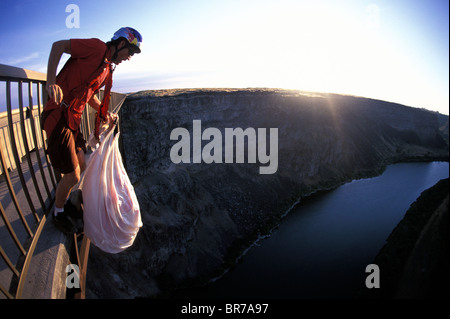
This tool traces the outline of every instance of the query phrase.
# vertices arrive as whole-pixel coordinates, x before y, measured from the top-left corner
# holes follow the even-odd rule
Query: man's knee
[[[80,174],[83,173],[86,168],[85,155],[84,150],[83,152],[82,150],[77,153],[78,162],[79,164]]]
[[[74,173],[73,180],[75,184],[79,183],[80,181],[80,174],[81,176],[80,166],[79,166],[75,169]]]
[[[70,183],[70,186],[75,186],[80,180],[80,169],[78,165],[77,168],[72,172],[68,174],[66,174],[66,178],[69,185]]]
[[[79,163],[80,167],[80,173],[83,173],[85,171],[86,167],[86,166],[85,162],[81,162]]]
[[[73,179],[74,185],[75,185],[80,182],[80,171],[78,171],[80,170],[76,171],[73,177]]]

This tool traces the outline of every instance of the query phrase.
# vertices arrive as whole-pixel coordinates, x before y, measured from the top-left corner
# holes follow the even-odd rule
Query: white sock
[[[64,208],[59,208],[55,206],[54,213],[55,217],[56,216],[60,213],[64,211]]]

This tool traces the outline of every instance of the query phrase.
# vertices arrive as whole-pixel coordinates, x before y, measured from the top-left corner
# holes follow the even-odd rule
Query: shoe
[[[70,216],[75,219],[79,219],[81,220],[83,219],[83,215],[81,210],[80,212],[76,207],[71,201],[72,200],[68,200],[65,204],[64,207],[64,211],[68,213],[69,215]]]
[[[66,212],[61,212],[56,215],[56,217],[53,212],[52,215],[52,221],[55,226],[61,231],[66,234],[70,234],[77,233],[78,231],[75,220]]]
[[[83,213],[77,209],[75,205],[70,201],[72,200],[68,200],[64,206],[64,212],[67,212],[68,216],[72,218],[74,224],[77,229],[76,233],[79,234],[83,232],[84,230]],[[82,206],[81,207],[83,210]]]

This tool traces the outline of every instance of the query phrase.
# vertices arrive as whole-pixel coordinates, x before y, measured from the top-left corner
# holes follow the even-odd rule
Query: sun
[[[364,12],[356,20],[338,8],[310,3],[293,1],[283,6],[260,6],[257,11],[243,17],[237,17],[233,24],[224,29],[219,43],[211,42],[210,52],[226,51],[226,57],[218,61],[207,59],[203,62],[212,64],[219,75],[216,86],[271,87],[311,90],[326,92],[333,92],[345,90],[358,82],[363,70],[367,67],[367,47],[370,40],[364,32]]]

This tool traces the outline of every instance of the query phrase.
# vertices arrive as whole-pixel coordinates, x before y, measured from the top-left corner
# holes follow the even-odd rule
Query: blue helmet
[[[128,41],[128,46],[132,49],[134,53],[140,53],[141,51],[140,47],[142,43],[142,37],[140,33],[136,30],[130,27],[123,27],[119,29],[119,30],[115,32],[111,40],[116,40],[120,38],[123,38]]]

